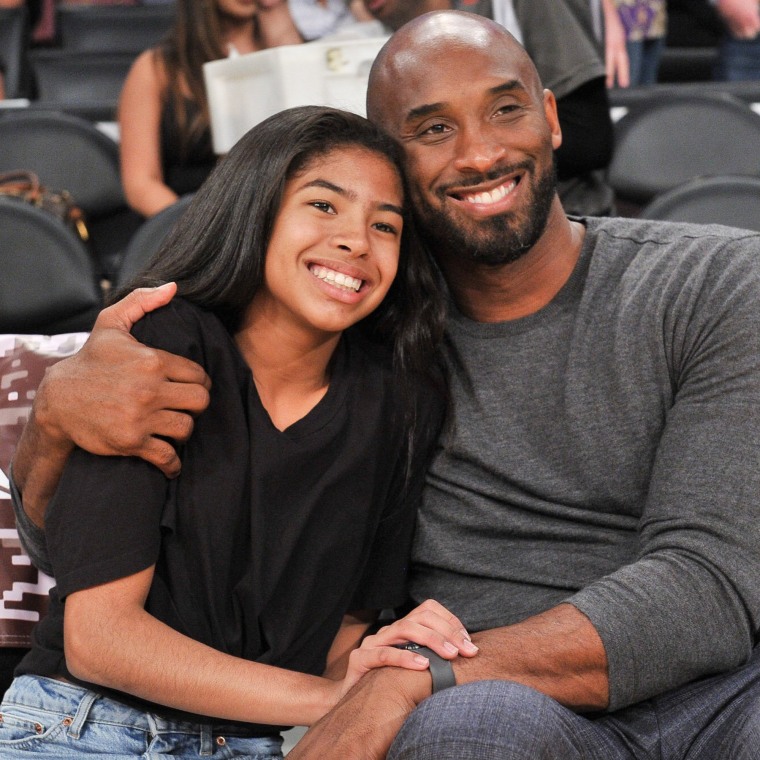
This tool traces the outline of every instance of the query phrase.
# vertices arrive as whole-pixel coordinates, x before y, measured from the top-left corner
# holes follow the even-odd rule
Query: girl
[[[286,0],[177,0],[173,26],[163,43],[142,53],[135,61],[125,81],[120,98],[118,116],[119,120],[122,182],[128,204],[141,215],[149,217],[175,202],[180,195],[196,191],[217,161],[211,143],[208,108],[203,79],[203,63],[233,54],[241,54],[285,44],[294,44],[302,41],[290,15]]]
[[[411,639],[448,658],[475,651],[457,618],[432,601],[356,646],[378,610],[401,604],[411,533],[424,470],[441,418],[440,398],[422,378],[441,330],[442,310],[425,256],[414,244],[407,219],[397,146],[362,117],[327,108],[303,107],[280,113],[251,130],[223,160],[197,194],[186,215],[136,286],[174,280],[182,297],[140,321],[133,331],[138,339],[202,363],[212,382],[211,401],[182,452],[183,472],[172,482],[144,461],[73,452],[46,516],[47,544],[57,582],[49,614],[36,629],[35,646],[18,668],[1,710],[0,749],[66,758],[89,752],[100,757],[193,757],[219,751],[222,757],[281,758],[279,729],[292,724],[310,725],[328,711],[364,672],[384,664],[424,670],[428,660],[390,646]]]

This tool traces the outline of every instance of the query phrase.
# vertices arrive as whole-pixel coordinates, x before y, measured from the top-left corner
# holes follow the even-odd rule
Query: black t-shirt
[[[345,334],[335,355],[327,394],[308,415],[281,432],[275,428],[260,401],[249,369],[226,330],[213,315],[178,299],[167,307],[145,317],[133,330],[140,341],[189,357],[204,366],[213,383],[209,408],[198,417],[193,435],[181,452],[183,468],[178,479],[169,481],[156,468],[136,458],[96,457],[78,449],[72,454],[46,516],[47,542],[58,586],[51,595],[51,613],[35,628],[34,647],[16,672],[73,678],[66,668],[62,640],[62,600],[72,592],[132,574],[155,564],[157,568],[145,609],[176,630],[227,654],[318,675],[346,610],[379,609],[399,605],[405,597],[410,542],[424,471],[439,428],[440,404],[420,387],[421,415],[412,483],[404,489],[404,426],[388,362],[358,336]]]

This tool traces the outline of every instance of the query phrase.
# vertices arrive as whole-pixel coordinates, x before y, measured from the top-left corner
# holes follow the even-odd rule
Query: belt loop
[[[200,724],[200,750],[199,752],[200,756],[210,756],[214,753],[212,728],[210,724]]]
[[[93,704],[100,695],[98,693],[88,690],[80,702],[77,709],[73,720],[68,729],[68,735],[75,740],[80,738],[81,731],[87,718]]]

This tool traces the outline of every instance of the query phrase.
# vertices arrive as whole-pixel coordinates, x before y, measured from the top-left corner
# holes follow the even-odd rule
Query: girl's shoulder
[[[175,297],[169,304],[147,314],[134,325],[131,332],[135,338],[146,345],[199,361],[207,355],[209,346],[224,345],[231,341],[231,337],[222,323],[214,313],[195,304],[181,297]]]

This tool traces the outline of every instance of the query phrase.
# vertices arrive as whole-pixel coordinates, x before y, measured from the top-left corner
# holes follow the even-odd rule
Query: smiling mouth
[[[348,291],[358,292],[364,281],[359,279],[320,265],[313,264],[309,267],[309,271],[317,278],[337,287],[344,289]]]
[[[501,201],[514,190],[518,183],[516,179],[503,184],[490,191],[484,191],[473,193],[460,192],[452,195],[459,200],[478,205],[492,205]]]

